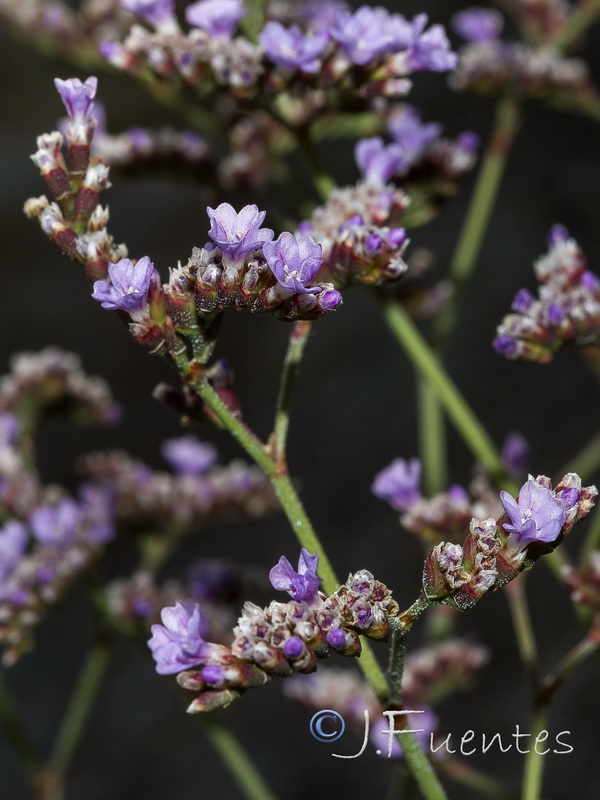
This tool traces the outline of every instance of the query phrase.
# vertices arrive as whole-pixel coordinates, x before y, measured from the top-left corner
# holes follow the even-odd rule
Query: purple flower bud
[[[364,226],[365,222],[363,216],[359,214],[354,214],[343,222],[341,224],[338,229],[339,233],[358,227]]]
[[[367,139],[359,140],[355,147],[355,160],[365,181],[385,184],[400,168],[406,167],[408,163],[400,146],[396,144],[385,145],[381,137],[372,137]]]
[[[269,267],[280,285],[291,293],[303,294],[316,293],[320,291],[319,287],[307,287],[314,277],[323,261],[322,254],[322,246],[318,244],[308,234],[299,234],[295,236],[288,232],[283,232],[276,241],[264,243],[263,253]]]
[[[138,16],[161,32],[166,33],[173,32],[179,29],[174,13],[174,0],[121,0],[121,4],[124,9]]]
[[[152,638],[147,642],[156,663],[156,671],[162,675],[174,674],[185,670],[201,663],[208,651],[208,646],[204,640],[205,624],[198,604],[190,605],[177,600],[176,605],[163,608],[161,612],[162,624],[155,624],[151,626]]]
[[[219,684],[223,682],[225,677],[223,668],[218,665],[206,665],[201,671],[202,677],[207,684]]]
[[[162,444],[161,451],[165,459],[176,472],[182,475],[200,475],[211,469],[217,461],[217,452],[213,446],[202,442],[192,435],[167,440]]]
[[[3,578],[13,570],[25,552],[27,541],[27,533],[25,527],[19,522],[15,520],[8,520],[0,530],[0,578]]]
[[[138,311],[146,305],[148,292],[153,279],[158,274],[148,256],[144,256],[134,264],[130,259],[124,258],[115,264],[109,262],[108,271],[110,282],[102,280],[95,282],[92,297],[101,303],[103,308],[113,310]]]
[[[242,0],[201,0],[187,7],[185,14],[187,22],[191,25],[203,30],[212,37],[219,38],[230,38],[241,20],[246,15]]]
[[[572,508],[579,500],[581,492],[576,488],[569,488],[561,491],[557,496],[560,501],[564,503],[566,509]]]
[[[387,243],[391,246],[395,248],[401,248],[407,240],[407,234],[405,228],[394,228],[389,231],[387,235]]]
[[[321,67],[321,59],[329,38],[326,33],[305,34],[296,25],[286,29],[281,23],[272,21],[267,23],[258,38],[260,43],[269,59],[279,66],[291,70],[299,70],[306,73],[315,74]]]
[[[304,643],[298,636],[293,636],[285,641],[283,648],[284,655],[290,660],[294,660],[300,657],[306,649]]]
[[[508,474],[516,480],[522,479],[528,472],[530,460],[530,446],[526,439],[519,433],[514,432],[507,435],[501,450],[501,455],[502,461]]]
[[[506,491],[500,492],[500,498],[505,511],[511,522],[502,524],[504,528],[511,533],[518,544],[524,546],[534,541],[551,542],[557,538],[566,520],[566,514],[565,505],[554,496],[551,490],[540,485],[530,478],[522,487],[517,501]]]
[[[265,218],[266,212],[258,210],[257,205],[246,205],[239,213],[228,203],[221,203],[216,209],[206,208],[211,223],[211,227],[208,234],[227,258],[235,262],[241,262],[248,253],[260,248],[267,242],[271,241],[274,235],[272,230],[260,227]]]
[[[92,117],[94,106],[93,102],[97,91],[97,77],[89,77],[83,84],[79,78],[72,78],[64,80],[56,78],[54,81],[55,86],[64,104],[70,119],[80,122],[85,121],[89,121]]]
[[[346,632],[341,628],[333,628],[327,635],[327,640],[330,645],[335,649],[340,649],[344,647],[346,643]]]
[[[474,154],[480,149],[481,139],[477,133],[470,131],[460,133],[456,140],[456,144],[459,148],[468,153]]]
[[[485,42],[492,41],[498,38],[503,29],[504,23],[503,17],[497,10],[477,7],[470,7],[454,15],[452,19],[452,25],[454,29],[461,37],[470,42]]]
[[[597,293],[600,289],[600,279],[593,273],[589,271],[585,271],[581,276],[580,280],[580,284],[588,291],[592,293]]]
[[[564,313],[560,305],[553,303],[547,307],[546,312],[547,318],[550,324],[557,326],[561,323],[564,318]]]
[[[35,538],[42,543],[60,546],[68,545],[72,541],[81,518],[81,512],[79,506],[72,499],[63,499],[54,506],[42,506],[33,511],[29,520]]]
[[[414,70],[437,71],[446,71],[453,70],[457,63],[457,55],[450,50],[450,45],[444,29],[441,25],[433,25],[429,30],[425,31],[428,19],[426,14],[419,14],[414,19],[412,24],[413,32],[413,41],[409,55],[409,65]]]
[[[367,238],[364,243],[364,247],[368,255],[372,256],[379,252],[381,249],[383,242],[382,238],[376,233],[371,233]]]
[[[461,486],[457,484],[452,484],[448,490],[448,495],[453,502],[462,503],[469,503],[469,496],[466,490]]]
[[[508,358],[514,357],[516,355],[518,348],[518,343],[513,337],[503,334],[495,338],[492,345],[498,354]]]
[[[324,291],[319,295],[318,303],[320,308],[327,311],[331,311],[337,308],[343,301],[342,294],[337,290],[331,288]]]
[[[412,164],[420,158],[424,152],[441,134],[442,126],[438,123],[423,124],[417,111],[409,105],[403,105],[394,111],[391,115],[388,122],[388,131],[400,148],[407,164]]]
[[[269,576],[270,582],[275,589],[289,592],[296,602],[312,602],[317,598],[318,590],[321,581],[317,574],[318,562],[319,558],[318,554],[310,555],[306,549],[302,547],[298,565],[298,572],[294,571],[289,561],[282,555],[277,565],[271,569]]]
[[[526,289],[520,289],[515,296],[512,305],[512,309],[516,312],[523,313],[527,313],[535,301],[535,299],[531,293],[531,292]]]
[[[421,499],[420,487],[421,469],[421,462],[415,458],[409,461],[399,458],[393,461],[390,465],[377,474],[371,488],[373,493],[379,498],[387,501],[397,510],[405,511]]]
[[[569,239],[569,233],[565,226],[556,223],[550,230],[547,237],[547,242],[549,247],[553,248],[565,242]]]

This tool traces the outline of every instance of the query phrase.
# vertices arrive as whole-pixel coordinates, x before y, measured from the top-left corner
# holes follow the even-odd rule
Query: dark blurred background
[[[499,445],[508,431],[520,430],[533,444],[533,472],[552,475],[597,431],[599,388],[576,352],[561,353],[549,367],[507,362],[494,354],[489,343],[517,288],[534,286],[531,262],[545,250],[545,236],[552,223],[563,222],[587,252],[592,270],[600,272],[600,149],[597,123],[535,105],[528,108],[448,354],[449,370]],[[80,269],[59,254],[21,210],[24,200],[45,190],[30,157],[38,133],[52,129],[62,110],[51,79],[74,75],[73,68],[35,53],[0,29],[2,120],[0,127],[0,213],[3,251],[0,356],[3,370],[13,352],[55,344],[80,354],[87,372],[105,377],[128,412],[126,422],[115,429],[73,428],[59,421],[43,428],[39,449],[43,477],[71,485],[75,456],[102,447],[121,447],[157,466],[160,441],[180,431],[178,419],[150,397],[156,383],[171,376],[165,364],[140,350],[114,316],[89,300],[90,289]],[[416,456],[415,383],[410,365],[391,337],[367,291],[352,290],[340,311],[316,324],[297,385],[289,447],[291,471],[301,482],[303,500],[341,576],[364,566],[392,588],[401,605],[411,602],[418,590],[422,560],[421,547],[400,530],[395,513],[369,493],[373,475],[396,456]],[[149,653],[124,640],[119,644],[91,721],[72,765],[68,797],[86,800],[188,800],[202,796],[238,799],[241,795],[204,738],[197,718],[186,716],[172,680],[156,676]],[[307,730],[311,713],[283,699],[276,680],[268,688],[250,693],[219,715],[236,732],[281,798],[383,797],[392,765],[370,752],[352,762],[331,758],[331,746],[314,741]],[[207,222],[202,192],[191,183],[123,178],[116,174],[106,199],[111,209],[111,230],[135,257],[149,253],[162,274],[206,240]],[[500,591],[458,620],[458,631],[477,631],[494,656],[471,693],[450,698],[439,709],[442,732],[513,733],[517,722],[528,731],[530,698],[520,665],[505,599]],[[85,651],[89,621],[82,596],[75,592],[51,614],[39,633],[37,649],[12,668],[8,677],[39,744],[48,749]],[[550,731],[571,730],[573,754],[547,757],[547,796],[555,800],[600,797],[598,659],[592,659],[572,675],[553,703]],[[290,328],[270,317],[228,314],[216,353],[232,361],[246,419],[264,437],[270,429],[280,365]],[[293,562],[298,548],[282,516],[269,521],[208,530],[188,541],[164,574],[180,574],[193,558],[224,554],[268,570],[284,552]],[[543,566],[530,577],[532,610],[543,668],[550,668],[581,636],[566,598]],[[491,125],[494,101],[452,93],[444,75],[417,75],[410,101],[422,109],[424,119],[442,121],[449,135],[471,128],[485,137]],[[124,79],[102,74],[99,95],[107,108],[110,131],[176,122]],[[443,274],[456,242],[473,179],[430,224],[413,232],[412,243],[432,249]],[[20,800],[30,796],[6,743],[0,740],[0,797]],[[490,754],[473,756],[470,763],[519,787],[521,756]],[[471,475],[472,457],[450,429],[451,481],[466,483]],[[424,7],[434,21],[447,22],[463,2],[428,0]],[[594,75],[600,77],[600,36],[593,30],[584,51]],[[333,167],[340,181],[352,182],[356,176],[349,146]],[[240,452],[225,434],[207,432],[226,459]],[[334,751],[356,752],[359,741],[347,733]],[[394,8],[409,16],[423,10],[422,3],[406,2]],[[478,797],[457,785],[448,786],[452,800]]]

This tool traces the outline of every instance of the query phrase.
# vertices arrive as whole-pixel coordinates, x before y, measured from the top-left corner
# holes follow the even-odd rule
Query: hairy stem
[[[209,741],[227,766],[245,795],[250,800],[276,800],[276,797],[266,783],[241,745],[229,730],[219,723],[213,714],[204,715],[200,715],[200,723]]]
[[[401,688],[406,650],[406,638],[407,632],[400,629],[399,620],[396,618],[391,620],[392,630],[392,640],[389,659],[389,664],[386,676],[389,689],[389,704],[393,706],[399,703],[401,699]]]

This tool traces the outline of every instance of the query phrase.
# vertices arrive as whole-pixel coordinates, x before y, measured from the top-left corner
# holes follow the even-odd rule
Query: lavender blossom
[[[77,78],[71,78],[66,80],[62,80],[57,78],[54,81],[55,86],[64,104],[70,119],[77,122],[86,122],[92,119],[92,115],[94,108],[94,100],[97,89],[97,77],[90,77],[84,82]]]
[[[242,0],[201,0],[186,8],[185,15],[188,23],[206,32],[210,37],[225,39],[230,38],[241,20],[245,15],[245,11]]]
[[[45,505],[34,510],[30,517],[31,528],[36,539],[42,543],[60,546],[67,546],[73,539],[81,519],[81,511],[77,503],[70,499],[62,499],[54,506]]]
[[[269,576],[270,581],[275,589],[289,592],[295,601],[312,603],[318,597],[318,590],[321,580],[317,574],[319,554],[310,555],[306,549],[302,547],[298,565],[298,573],[294,570],[286,557],[282,556],[276,566],[271,569]]]
[[[517,501],[506,491],[500,492],[500,498],[505,511],[511,522],[502,524],[504,528],[511,533],[515,541],[521,546],[525,546],[535,541],[552,542],[558,537],[566,520],[566,510],[565,503],[556,498],[550,489],[540,485],[531,478],[522,487]]]
[[[318,270],[322,262],[322,246],[314,241],[309,234],[299,234],[295,236],[288,232],[284,232],[274,242],[266,242],[263,247],[263,253],[269,267],[280,285],[291,293],[302,294],[311,294],[320,292],[320,287],[313,287],[307,288],[307,284],[311,282]]]
[[[202,442],[192,435],[167,440],[163,444],[161,450],[164,457],[170,465],[180,475],[200,475],[208,471],[216,464],[217,458],[216,449],[211,445]]]
[[[457,63],[457,55],[450,50],[450,45],[443,26],[439,25],[434,25],[426,31],[425,29],[428,19],[427,14],[418,14],[413,21],[413,40],[409,55],[409,65],[414,70],[439,71],[446,71],[453,70]]]
[[[331,31],[331,35],[339,44],[353,63],[362,66],[377,58],[408,45],[410,38],[411,26],[399,15],[391,16],[387,10],[381,7],[362,6],[353,13],[347,12],[339,14],[336,25]]]
[[[408,161],[399,145],[395,144],[385,145],[381,137],[372,137],[367,139],[359,140],[355,147],[355,159],[364,181],[381,184],[386,184],[399,169],[408,165]]]
[[[405,161],[409,164],[416,162],[424,152],[441,134],[442,126],[438,123],[422,123],[418,111],[409,105],[402,105],[393,111],[388,121],[388,131],[400,148]]]
[[[124,258],[116,263],[109,263],[108,268],[109,282],[101,280],[95,282],[92,297],[101,303],[103,308],[111,310],[138,311],[146,305],[148,294],[152,281],[157,273],[148,256],[144,256],[134,264],[130,259]]]
[[[348,13],[348,4],[340,0],[305,0],[302,4],[302,13],[303,19],[307,27],[312,31],[329,31],[335,24],[340,13]]]
[[[178,601],[175,605],[162,608],[161,615],[162,624],[155,624],[151,626],[152,638],[147,642],[156,663],[156,670],[158,674],[165,675],[176,674],[201,663],[210,649],[203,637],[205,633],[205,623],[198,603],[193,605]]]
[[[409,461],[399,458],[393,461],[390,465],[377,474],[371,488],[374,494],[379,498],[388,501],[396,510],[406,511],[421,499],[420,485],[421,473],[421,462],[415,458]]]
[[[27,533],[25,527],[19,522],[15,520],[8,520],[0,530],[0,579],[2,579],[10,573],[18,563],[25,551],[27,543]]]
[[[306,34],[297,26],[286,28],[280,23],[271,21],[267,23],[259,37],[259,41],[269,59],[279,66],[291,70],[299,70],[306,73],[313,74],[317,72],[322,64],[320,60],[329,39],[327,33]]]
[[[489,42],[497,39],[502,31],[504,23],[502,15],[496,10],[492,9],[477,7],[469,7],[455,14],[452,19],[452,25],[455,31],[464,39],[470,42],[480,43],[481,42]]]
[[[174,0],[121,0],[121,4],[124,9],[138,16],[157,29],[160,33],[167,33],[176,32],[179,27],[174,14]]]
[[[258,210],[257,205],[247,205],[238,212],[228,203],[222,203],[215,209],[208,207],[207,212],[212,225],[208,234],[227,258],[234,262],[241,262],[248,253],[260,248],[266,243],[271,241],[274,235],[271,229],[260,227],[266,216],[266,212]]]

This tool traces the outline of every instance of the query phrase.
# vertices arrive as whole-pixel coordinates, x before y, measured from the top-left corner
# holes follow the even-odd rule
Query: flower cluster
[[[333,651],[349,656],[357,656],[361,653],[360,634],[377,639],[386,638],[389,628],[389,617],[397,615],[398,607],[386,587],[365,570],[355,573],[330,596],[318,591],[317,558],[302,550],[297,573],[284,557],[270,573],[273,586],[289,591],[293,598],[289,603],[273,602],[264,610],[248,601],[244,606],[230,646],[207,643],[203,637],[201,607],[178,603],[175,607],[163,610],[163,624],[154,626],[149,644],[160,674],[179,674],[178,681],[185,688],[201,692],[188,708],[190,712],[205,711],[228,703],[248,687],[265,684],[271,675],[288,676],[296,672],[312,672],[316,667],[316,658],[326,657]],[[200,665],[200,670],[187,670]]]
[[[469,43],[460,50],[458,66],[451,78],[451,84],[457,91],[468,90],[487,95],[509,95],[527,99],[543,99],[562,107],[571,107],[585,112],[590,106],[597,107],[600,98],[590,78],[586,64],[580,60],[562,56],[557,38],[567,22],[566,6],[560,2],[534,3],[518,2],[514,4],[519,27],[526,41],[509,42],[499,38],[503,28],[503,18],[496,10],[475,7],[467,9],[455,15],[453,22],[455,29]]]
[[[552,360],[554,352],[566,345],[584,346],[597,343],[600,332],[600,279],[588,269],[585,257],[578,245],[562,226],[555,226],[549,233],[549,251],[533,265],[538,284],[537,299],[528,289],[521,289],[515,296],[512,306],[513,313],[506,316],[500,325],[493,343],[496,352],[508,359],[521,359],[546,363]]]
[[[499,518],[473,519],[463,546],[450,542],[441,542],[431,550],[426,560],[423,581],[424,598],[436,602],[444,602],[461,610],[471,607],[488,591],[497,589],[509,582],[522,570],[530,568],[539,557],[552,551],[570,532],[575,524],[586,516],[592,508],[597,492],[596,487],[581,487],[581,478],[570,472],[553,488],[550,480],[545,476],[531,477],[522,487],[517,500],[504,491],[499,495],[505,512]]]

